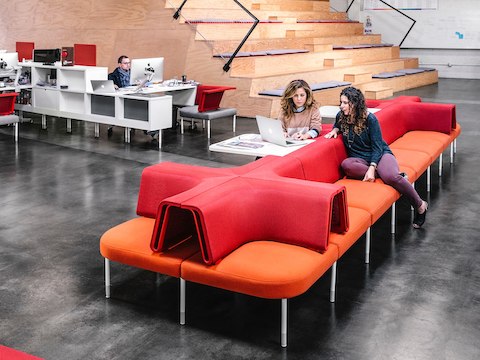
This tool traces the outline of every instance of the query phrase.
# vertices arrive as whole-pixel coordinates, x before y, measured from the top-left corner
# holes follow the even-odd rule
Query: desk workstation
[[[109,93],[96,93],[92,87],[91,80],[106,80],[108,75],[108,68],[95,66],[62,66],[59,62],[47,65],[40,62],[19,62],[17,66],[21,74],[28,73],[28,84],[18,85],[18,83],[0,89],[0,90],[20,92],[19,99],[28,98],[28,101],[21,101],[14,106],[22,119],[24,112],[39,114],[42,116],[42,128],[47,129],[47,116],[65,118],[67,132],[72,132],[71,119],[91,122],[95,123],[95,137],[99,137],[99,124],[125,127],[125,142],[130,142],[130,129],[138,129],[148,131],[159,131],[159,148],[161,148],[162,130],[172,127],[173,112],[174,106],[185,106],[194,105],[196,92],[196,83],[182,83],[176,80],[169,80],[156,83],[150,83],[140,88],[133,86]]]

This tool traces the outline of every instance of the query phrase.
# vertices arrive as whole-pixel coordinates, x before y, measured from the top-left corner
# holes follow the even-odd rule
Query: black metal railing
[[[414,26],[416,22],[416,20],[415,20],[398,9],[393,6],[382,0],[379,1],[384,4],[402,15],[412,21],[412,24],[401,41],[398,46],[401,47],[401,46],[411,31]],[[348,7],[347,6],[346,13],[347,13],[355,1],[356,0],[352,0]]]
[[[253,20],[253,24],[249,30],[243,38],[235,50],[230,56],[227,62],[224,64],[223,69],[226,73],[229,71],[232,62],[244,44],[248,39],[253,31],[259,22],[259,19],[254,15],[242,4],[237,0],[233,0],[238,6],[250,16]],[[176,11],[173,16],[174,19],[179,19],[182,9],[187,1],[188,0],[184,0]],[[184,20],[188,23],[188,19]]]

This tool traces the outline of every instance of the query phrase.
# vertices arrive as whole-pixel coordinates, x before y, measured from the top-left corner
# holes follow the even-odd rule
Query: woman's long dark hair
[[[347,117],[343,112],[340,112],[340,122],[342,132],[348,132],[349,125],[353,125],[353,130],[357,135],[361,134],[366,127],[366,122],[368,114],[364,96],[361,91],[354,87],[347,87],[341,91],[340,96],[345,96],[348,100],[351,106],[351,111]]]

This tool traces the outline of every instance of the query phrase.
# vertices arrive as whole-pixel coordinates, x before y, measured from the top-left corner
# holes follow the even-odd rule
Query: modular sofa
[[[327,140],[321,136],[316,141],[283,157],[269,156],[240,167],[218,169],[170,163],[163,163],[145,168],[141,178],[136,217],[106,231],[100,239],[100,251],[105,260],[105,276],[106,296],[110,298],[110,260],[116,262],[180,278],[180,323],[185,324],[185,287],[187,281],[194,282],[267,299],[282,299],[281,329],[281,346],[287,346],[287,300],[305,292],[331,268],[330,301],[334,302],[337,260],[366,233],[366,245],[365,261],[369,263],[370,227],[386,212],[392,208],[392,232],[395,232],[395,204],[401,194],[378,179],[373,184],[345,178],[339,166],[347,155],[341,138]],[[427,170],[427,190],[430,190],[430,165],[450,146],[452,163],[455,150],[454,143],[462,129],[456,122],[455,105],[422,103],[418,97],[402,97],[397,100],[379,101],[372,105],[383,109],[376,113],[385,139],[397,158],[401,169],[413,183]]]

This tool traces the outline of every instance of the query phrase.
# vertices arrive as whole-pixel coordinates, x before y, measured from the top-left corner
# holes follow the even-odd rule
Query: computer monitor
[[[0,53],[0,70],[1,70],[7,71],[12,70],[19,66],[18,65],[18,53],[16,52],[6,52],[4,53]]]
[[[157,83],[158,82],[163,82],[164,60],[163,56],[158,58],[132,59],[131,62],[131,66],[130,83],[133,85],[139,84],[146,79],[151,82]]]
[[[33,52],[33,61],[36,62],[40,62],[44,64],[52,65],[56,62],[61,60],[61,52],[59,48],[55,49],[34,49]]]

